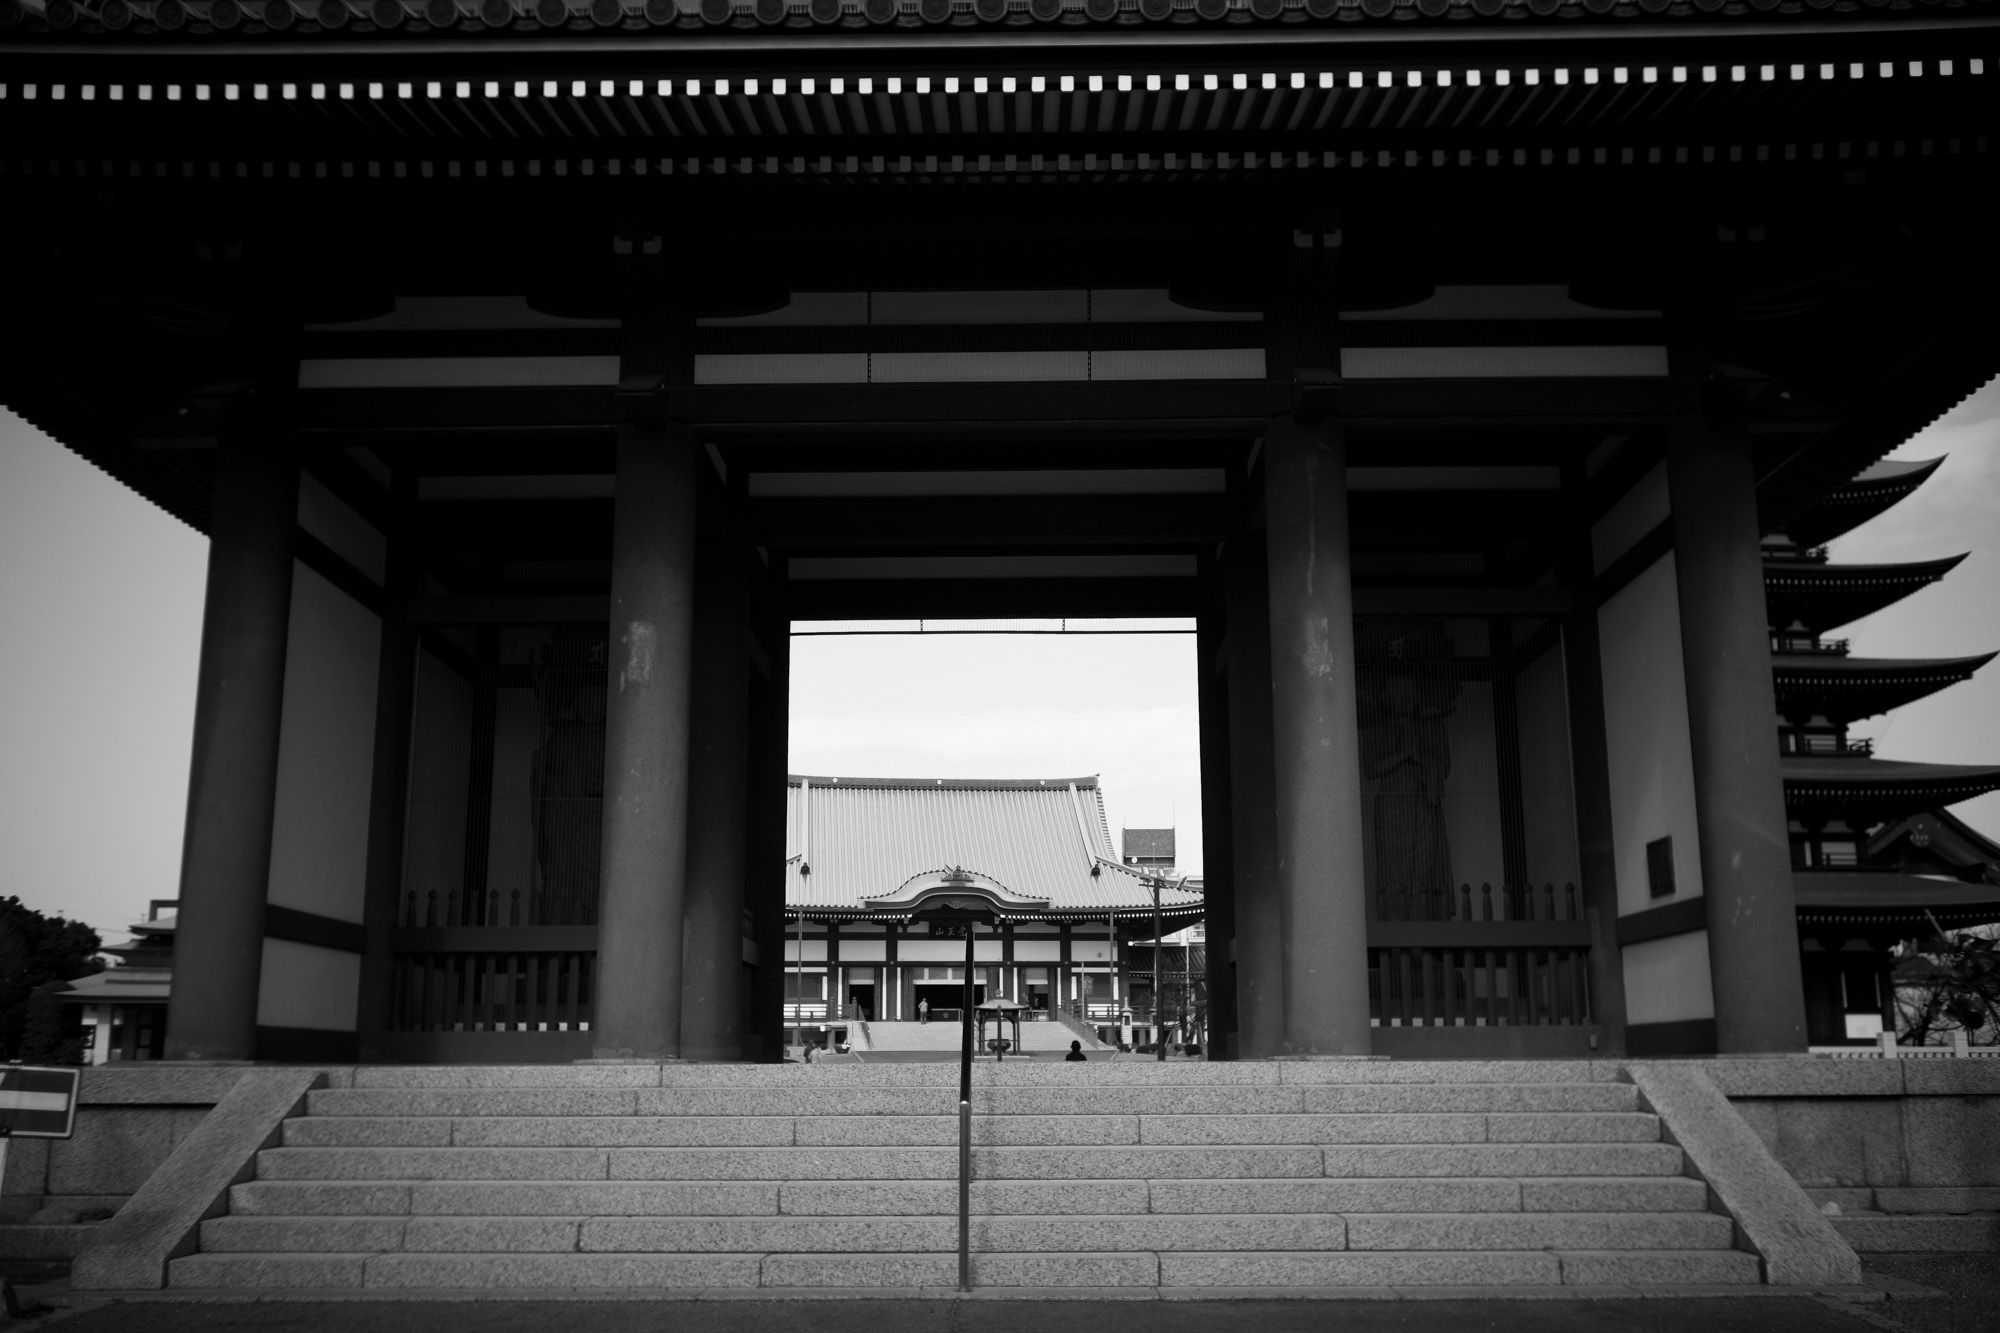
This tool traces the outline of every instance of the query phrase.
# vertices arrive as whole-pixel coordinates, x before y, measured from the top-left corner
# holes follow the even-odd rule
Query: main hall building
[[[813,849],[808,812],[851,794],[786,774],[790,628],[796,621],[1017,616],[1187,616],[1197,635],[1211,1057],[1784,1052],[1863,1035],[1888,942],[1941,908],[1955,925],[2000,917],[1987,885],[1896,868],[1899,824],[2000,785],[2000,765],[1891,764],[1848,741],[1847,725],[1980,665],[1847,659],[1823,634],[1915,573],[1842,571],[1815,548],[1897,480],[1871,467],[1999,370],[1989,207],[1999,54],[1982,10],[1593,0],[701,0],[0,0],[0,174],[13,267],[0,302],[0,401],[211,539],[167,1058],[485,1062],[775,1059],[785,1028],[788,928],[809,917],[850,1004],[903,1005],[927,966],[875,915],[973,891],[1000,913],[1021,989],[1067,965],[1130,875],[1092,840],[1075,914],[991,866],[940,862],[890,900]]]

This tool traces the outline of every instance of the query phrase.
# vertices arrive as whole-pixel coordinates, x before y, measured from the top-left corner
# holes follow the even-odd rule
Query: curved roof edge
[[[1956,804],[2000,789],[2000,765],[1954,765],[1853,757],[1806,758],[1787,756],[1782,763],[1784,797],[1787,808],[1866,808],[1885,819],[1935,806]]]
[[[2000,921],[2000,886],[1937,880],[1890,871],[1794,871],[1795,910],[1802,926],[1847,925],[1907,925],[1928,928],[1933,917],[1946,929]]]
[[[1842,485],[1837,487],[1787,525],[1786,533],[1803,547],[1819,546],[1847,533],[1882,514],[1918,489],[1944,463],[1944,455],[1926,460],[1879,460]]]
[[[2000,656],[2000,649],[1990,652],[1959,657],[1935,659],[1863,658],[1821,654],[1773,654],[1773,671],[1795,678],[1860,685],[1911,676],[1956,675],[1966,678]]]

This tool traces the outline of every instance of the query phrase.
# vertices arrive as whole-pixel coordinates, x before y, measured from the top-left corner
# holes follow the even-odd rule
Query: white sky
[[[109,935],[177,888],[206,541],[2,409],[0,413],[0,867],[0,893],[89,922]],[[1200,802],[1192,635],[796,638],[791,768],[833,776],[1102,776],[1114,837],[1121,826],[1179,825],[1182,867],[1201,867]],[[1918,494],[1836,545],[1837,560],[1915,559],[1970,550],[1973,556],[1943,583],[1846,630],[1858,655],[1941,656],[2000,648],[2000,380],[1897,452],[1898,457],[1950,456]],[[2000,761],[2000,663],[1965,684],[1868,725],[1886,757],[1953,762]],[[1958,807],[1958,814],[2000,837],[2000,793]]]

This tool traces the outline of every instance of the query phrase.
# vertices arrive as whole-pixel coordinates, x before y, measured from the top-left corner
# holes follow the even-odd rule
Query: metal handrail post
[[[965,964],[961,1011],[961,1052],[959,1118],[958,1249],[959,1290],[966,1293],[972,1289],[969,1260],[969,1188],[971,1168],[970,1143],[970,1090],[973,1047],[973,1027],[975,946],[976,926],[968,921],[964,927],[966,933]]]
[[[1164,1062],[1166,1058],[1166,1043],[1162,1020],[1164,1009],[1165,984],[1161,913],[1161,881],[1155,877],[1152,882],[1154,941],[1153,967],[1155,1020],[1153,1025],[1156,1051],[1156,1062]]]

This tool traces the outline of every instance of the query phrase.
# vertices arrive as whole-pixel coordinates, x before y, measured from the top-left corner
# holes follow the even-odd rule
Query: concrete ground
[[[54,1307],[10,1325],[66,1333],[406,1333],[539,1333],[569,1324],[600,1333],[1014,1333],[1018,1330],[1111,1333],[1368,1333],[1392,1330],[1437,1330],[1441,1333],[1867,1333],[2000,1333],[2000,1268],[1990,1255],[1868,1255],[1873,1300],[1768,1295],[1717,1297],[1490,1299],[1437,1298],[1310,1300],[1233,1299],[1192,1301],[1140,1299],[1083,1301],[986,1295],[967,1299],[757,1299],[755,1292],[724,1300],[514,1299],[483,1297],[436,1300],[188,1299],[86,1301]],[[28,1288],[24,1297],[68,1301],[59,1290]]]

